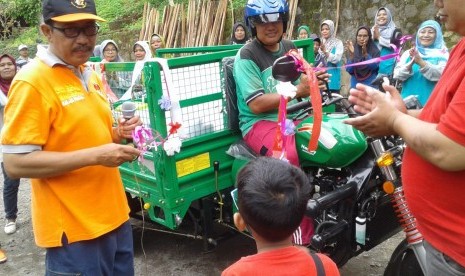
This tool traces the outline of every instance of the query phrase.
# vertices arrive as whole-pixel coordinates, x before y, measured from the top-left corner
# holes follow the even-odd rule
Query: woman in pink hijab
[[[17,68],[15,60],[13,57],[7,54],[4,54],[0,56],[0,89],[3,95],[6,96],[8,95],[8,91],[12,81],[17,72]],[[2,102],[2,104],[1,102],[2,107],[6,104]]]
[[[7,235],[16,232],[16,221],[18,209],[17,208],[17,198],[20,179],[12,179],[7,175],[3,169],[3,163],[1,163],[4,178],[3,193],[3,198],[5,210],[5,216],[6,222],[4,230]],[[17,70],[17,66],[14,58],[7,54],[0,55],[0,101],[1,105],[0,116],[0,130],[3,126],[3,117],[4,107],[7,101],[8,92],[13,79],[15,77]],[[3,252],[0,251],[0,262],[6,261],[6,257]]]

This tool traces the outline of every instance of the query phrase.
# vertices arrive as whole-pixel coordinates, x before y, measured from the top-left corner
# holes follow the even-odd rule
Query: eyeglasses
[[[62,28],[56,27],[52,25],[49,25],[50,27],[59,31],[63,33],[65,37],[70,38],[74,38],[78,37],[81,33],[81,32],[86,36],[94,36],[98,33],[99,29],[99,25],[97,24],[93,24],[95,25],[89,25],[85,27],[81,28],[75,27],[66,28]]]
[[[117,52],[117,50],[115,49],[105,49],[104,52]]]

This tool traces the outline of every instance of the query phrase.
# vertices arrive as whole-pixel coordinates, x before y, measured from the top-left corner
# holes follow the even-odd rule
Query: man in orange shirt
[[[128,120],[120,119],[117,127],[113,127],[114,122],[108,101],[101,82],[96,73],[85,65],[94,48],[99,27],[95,21],[105,21],[97,16],[94,1],[61,1],[43,0],[44,23],[40,26],[49,43],[48,49],[40,49],[36,58],[29,63],[29,69],[20,71],[11,85],[8,102],[5,109],[5,122],[2,139],[5,169],[11,178],[31,178],[32,203],[32,217],[35,239],[38,246],[46,248],[46,273],[85,275],[134,275],[132,230],[129,221],[129,210],[118,168],[123,163],[134,159],[141,153],[136,149],[118,142],[123,138],[130,138],[132,130],[142,122],[137,116]]]

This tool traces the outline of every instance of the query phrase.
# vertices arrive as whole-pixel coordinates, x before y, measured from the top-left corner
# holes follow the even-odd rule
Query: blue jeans
[[[18,210],[17,206],[18,198],[18,192],[20,181],[20,179],[12,179],[7,175],[5,171],[3,161],[1,164],[4,178],[3,197],[5,212],[5,219],[16,220]]]
[[[443,275],[458,276],[465,275],[465,267],[464,267],[446,255],[436,249],[430,244],[425,240],[423,242],[425,248],[427,264],[426,268],[427,272],[426,275],[429,276]]]
[[[60,247],[47,248],[45,261],[46,269],[45,276],[66,275],[99,275],[130,276],[134,275],[134,259],[132,229],[130,222],[128,221],[110,232],[92,240],[81,241],[68,244],[65,233],[62,238],[63,246]]]

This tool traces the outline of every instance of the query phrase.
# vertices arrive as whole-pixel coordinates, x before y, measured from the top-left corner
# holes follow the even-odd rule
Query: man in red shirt
[[[365,85],[357,84],[357,88],[351,90],[349,100],[355,104],[355,109],[365,115],[345,122],[373,137],[394,134],[400,135],[408,146],[404,155],[402,173],[405,195],[410,208],[417,221],[418,230],[423,234],[427,260],[426,269],[427,275],[465,275],[465,202],[464,198],[465,190],[465,83],[465,39],[462,39],[454,48],[443,74],[425,107],[421,110],[406,110],[398,91],[393,86],[385,85],[386,95]],[[435,0],[435,5],[439,9],[438,16],[447,29],[461,35],[465,35],[465,7],[461,0]]]

